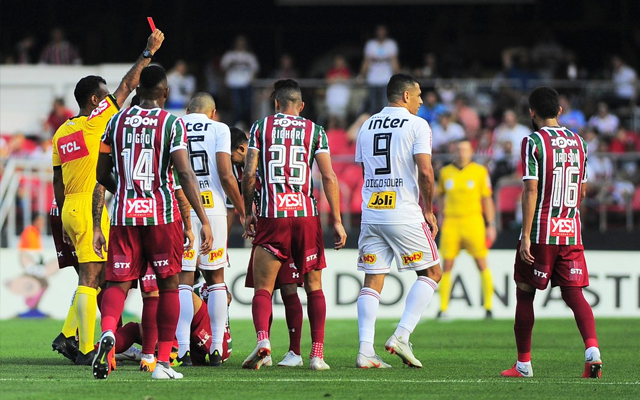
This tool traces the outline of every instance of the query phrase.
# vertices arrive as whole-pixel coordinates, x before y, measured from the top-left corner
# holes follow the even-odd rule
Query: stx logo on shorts
[[[304,209],[304,204],[303,197],[302,193],[278,193],[276,196],[277,206],[278,210],[283,211],[299,211]]]
[[[149,198],[139,199],[127,199],[125,206],[125,214],[127,218],[132,218],[143,217],[148,218],[154,216],[154,203],[153,199]]]
[[[556,137],[558,138],[552,138],[551,141],[551,146],[563,149],[569,146],[577,147],[579,144],[578,140],[576,139],[560,137]]]
[[[551,236],[560,237],[574,237],[576,232],[575,227],[575,220],[571,218],[551,218]]]
[[[368,253],[363,255],[362,260],[365,264],[373,264],[376,262],[377,258],[378,257],[374,254],[370,254]]]
[[[538,271],[540,270],[534,269],[533,272],[534,276],[541,278],[548,278],[548,272]]]
[[[78,131],[61,138],[57,141],[58,153],[61,161],[65,163],[88,156],[89,152],[86,146],[85,139],[82,131]]]
[[[209,256],[208,261],[211,262],[221,258],[224,254],[224,250],[223,248],[219,248],[219,249],[211,251],[209,254]]]
[[[184,251],[183,256],[184,259],[187,260],[193,260],[195,257],[195,251],[194,249],[190,249],[192,250]]]
[[[130,262],[114,262],[114,269],[130,269]]]
[[[370,209],[395,209],[396,197],[396,192],[386,191],[388,192],[376,192],[372,193],[370,200],[367,207]]]
[[[156,280],[156,275],[154,274],[147,274],[140,279],[143,281]]]
[[[579,268],[571,268],[570,270],[570,274],[573,275],[583,275],[583,270]]]
[[[99,104],[97,108],[93,110],[93,111],[90,115],[87,120],[90,120],[95,117],[100,115],[101,114],[110,107],[111,107],[111,105],[107,99],[103,99]]]
[[[404,265],[406,265],[420,261],[423,259],[423,252],[416,252],[411,255],[402,255],[403,266]]]
[[[317,253],[316,253],[309,255],[306,257],[306,261],[309,262],[313,260],[317,260]]]
[[[169,260],[167,259],[163,260],[161,260],[153,261],[153,266],[156,267],[169,266]]]

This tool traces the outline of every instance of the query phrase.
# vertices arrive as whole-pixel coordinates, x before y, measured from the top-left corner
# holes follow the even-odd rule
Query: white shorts
[[[426,222],[405,224],[370,224],[362,223],[359,241],[358,271],[363,271],[367,274],[389,274],[394,257],[399,272],[423,270],[439,263],[439,257],[436,245]]]
[[[223,215],[208,216],[213,236],[213,243],[211,252],[204,255],[198,255],[198,250],[200,246],[200,233],[201,225],[200,221],[197,217],[192,215],[191,219],[192,223],[192,230],[194,234],[194,240],[192,250],[183,253],[182,267],[182,271],[191,272],[195,271],[197,262],[199,257],[199,268],[203,270],[215,270],[229,266],[227,250],[227,217]]]

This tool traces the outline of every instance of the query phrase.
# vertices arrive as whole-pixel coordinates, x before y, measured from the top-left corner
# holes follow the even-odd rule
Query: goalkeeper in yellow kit
[[[438,315],[438,319],[446,319],[448,306],[452,289],[451,273],[455,259],[462,247],[473,257],[480,272],[486,317],[492,318],[492,301],[494,290],[491,272],[487,266],[488,245],[494,241],[496,236],[495,219],[495,209],[492,197],[492,190],[488,172],[485,167],[472,161],[473,149],[469,141],[464,139],[457,142],[455,148],[455,161],[441,169],[437,185],[437,193],[440,205],[444,205],[443,213],[444,217],[441,229],[441,239],[439,249],[440,255],[443,260],[443,275],[439,285],[441,307]]]

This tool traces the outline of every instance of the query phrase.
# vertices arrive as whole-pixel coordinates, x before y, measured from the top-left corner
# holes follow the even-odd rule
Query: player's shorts
[[[62,232],[63,226],[61,217],[57,215],[49,215],[49,220],[52,234],[56,250],[59,268],[62,269],[71,266],[77,269],[79,265],[75,249],[71,246],[64,242]]]
[[[284,262],[291,258],[303,275],[313,270],[320,270],[326,268],[324,252],[324,245],[319,217],[315,217],[260,218],[259,217],[256,227],[256,235],[253,242],[253,246],[260,246]]]
[[[182,221],[180,220],[168,224],[149,226],[111,226],[110,243],[108,250],[108,258],[106,272],[106,280],[118,282],[130,281],[142,278],[147,271],[148,264],[150,265],[158,278],[164,279],[181,271],[181,261],[183,250],[183,240]]]
[[[160,290],[157,285],[157,280],[156,275],[150,262],[149,264],[148,262],[146,271],[144,275],[139,279],[141,291],[144,293],[148,293]]]
[[[546,289],[550,280],[552,286],[571,287],[585,287],[589,285],[589,279],[586,261],[584,257],[584,249],[583,245],[565,245],[531,244],[530,253],[535,259],[534,265],[529,265],[522,261],[519,255],[519,250],[521,244],[519,240],[517,247],[514,268],[514,281],[529,284],[537,289],[542,290]]]
[[[463,248],[474,258],[486,258],[488,254],[488,249],[486,243],[486,230],[483,216],[478,216],[458,218],[445,217],[440,232],[440,241],[439,252],[442,259],[449,260],[455,259],[459,253],[460,249]]]
[[[359,244],[358,270],[363,271],[367,274],[386,274],[390,272],[392,263],[395,258],[397,268],[399,272],[424,270],[439,263],[438,250],[426,221],[407,224],[372,224],[362,223]]]
[[[288,260],[282,263],[275,281],[274,289],[278,289],[285,284],[295,284],[298,286],[302,286],[304,281],[303,276],[300,272],[291,258],[288,259]],[[254,288],[253,269],[253,258],[255,250],[255,247],[252,249],[245,279],[245,287],[250,288]]]
[[[71,239],[76,252],[79,263],[98,262],[103,262],[106,258],[102,259],[96,255],[93,249],[93,230],[92,207],[92,195],[86,193],[67,195],[62,210],[62,222],[65,230]],[[103,233],[108,243],[109,233],[110,229],[109,218],[106,208],[103,208],[101,224]]]
[[[208,216],[213,236],[213,243],[211,252],[205,255],[198,255],[198,250],[200,246],[200,237],[201,221],[196,217],[192,216],[192,229],[194,236],[193,249],[183,252],[182,267],[182,271],[187,271],[192,272],[196,270],[197,259],[199,256],[199,268],[203,270],[216,270],[229,266],[227,250],[227,216],[214,215],[216,216]]]

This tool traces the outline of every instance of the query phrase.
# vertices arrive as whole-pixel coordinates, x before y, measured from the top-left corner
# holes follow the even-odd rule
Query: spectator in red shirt
[[[44,132],[49,135],[47,137],[52,137],[56,130],[70,118],[74,116],[73,112],[65,106],[64,99],[62,98],[56,98],[53,103],[53,107],[49,114],[47,119],[44,124]]]
[[[636,152],[640,151],[640,136],[635,132],[626,129],[621,126],[611,141],[609,151],[613,153]]]

